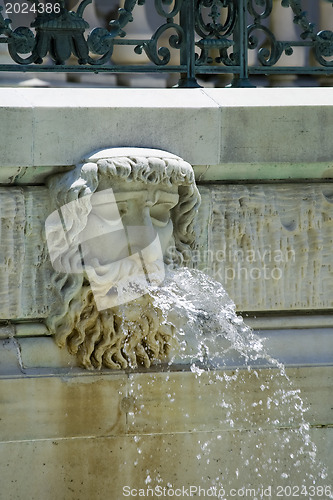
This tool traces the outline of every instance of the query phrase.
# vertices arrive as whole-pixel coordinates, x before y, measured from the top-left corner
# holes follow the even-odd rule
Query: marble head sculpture
[[[149,367],[153,361],[166,359],[175,342],[175,327],[164,318],[161,310],[155,306],[149,291],[149,286],[162,284],[166,265],[190,265],[191,253],[195,243],[193,221],[201,199],[195,184],[193,169],[188,163],[176,156],[162,151],[137,148],[118,148],[98,151],[68,172],[50,177],[48,183],[55,210],[46,220],[46,236],[53,269],[52,284],[59,298],[46,323],[60,348],[66,346],[70,353],[77,356],[79,364],[88,369],[105,367],[115,369],[135,367],[139,364]]]

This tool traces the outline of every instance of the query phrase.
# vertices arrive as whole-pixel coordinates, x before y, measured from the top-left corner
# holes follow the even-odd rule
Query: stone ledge
[[[42,376],[64,374],[88,375],[89,372],[78,368],[76,357],[69,354],[67,349],[60,349],[51,337],[28,337],[16,338],[12,337],[7,339],[3,339],[0,344],[0,377]],[[294,367],[318,367],[333,366],[333,328],[276,329],[254,331],[263,342],[267,354],[289,368]],[[202,363],[199,358],[203,356],[199,351],[198,340],[194,337],[186,339],[187,345],[186,349],[181,356],[175,354],[171,365],[157,365],[151,368],[155,374],[158,369],[175,371],[180,370],[188,371],[192,362],[207,368],[215,367],[229,370],[238,369],[246,369],[248,365],[262,369],[272,366],[270,362],[263,358],[245,364],[244,359],[237,351],[230,349],[230,342],[220,337],[214,340],[213,349],[207,337],[207,343],[214,352],[213,357]],[[116,373],[126,373],[121,371],[111,372],[105,369],[104,374]]]
[[[333,180],[333,161],[319,162],[308,163],[304,161],[303,163],[283,162],[269,162],[261,163],[257,162],[247,163],[227,163],[216,165],[194,165],[194,170],[196,181],[202,184],[222,181],[226,182],[241,181],[244,183],[266,183],[274,181],[278,181],[297,182],[307,180],[318,180],[324,182],[328,182]],[[24,179],[26,179],[29,172],[26,172]]]
[[[86,155],[95,150],[110,147],[137,146],[157,148],[177,154],[192,163],[200,159],[199,163],[215,163],[219,156],[219,120],[218,105],[200,89],[193,91],[189,90],[143,89],[62,89],[2,89],[0,96],[0,112],[2,116],[2,122],[7,124],[6,133],[1,136],[1,149],[7,152],[1,162],[2,166],[11,167],[47,167],[71,165],[78,162]],[[20,140],[20,148],[16,147]]]
[[[0,145],[3,152],[0,179],[2,183],[24,183],[43,182],[44,177],[54,171],[54,166],[67,167],[79,161],[85,155],[98,148],[122,146],[140,146],[164,149],[180,156],[195,166],[216,166],[211,178],[205,174],[203,180],[218,180],[221,169],[221,179],[237,179],[244,176],[244,167],[250,179],[262,177],[257,165],[270,164],[266,179],[285,178],[314,178],[318,162],[318,177],[333,178],[332,168],[333,148],[330,131],[333,123],[333,88],[276,89],[99,89],[17,89],[3,88],[0,94],[1,121],[7,125],[0,138]],[[228,170],[227,164],[232,164],[233,175]],[[280,163],[283,167],[281,175]]]

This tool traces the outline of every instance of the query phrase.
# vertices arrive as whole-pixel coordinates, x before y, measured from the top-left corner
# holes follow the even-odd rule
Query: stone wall
[[[270,354],[287,364],[287,374],[310,410],[307,416],[310,437],[318,448],[317,459],[329,466],[332,461],[332,410],[329,400],[332,386],[333,306],[333,272],[331,251],[333,239],[333,149],[330,130],[333,123],[332,89],[209,89],[147,90],[2,89],[0,96],[1,125],[0,210],[1,251],[0,258],[0,385],[1,419],[0,462],[3,498],[69,499],[108,498],[117,500],[123,496],[123,487],[200,485],[205,488],[221,483],[228,488],[259,486],[258,472],[272,479],[272,486],[305,484],[308,480],[306,463],[290,471],[290,455],[300,451],[299,438],[292,433],[301,423],[290,414],[274,417],[275,371],[263,366],[249,373],[240,366],[230,365],[213,373],[203,372],[194,364],[176,365],[165,372],[157,367],[151,372],[90,373],[77,367],[74,358],[56,346],[43,322],[58,300],[50,288],[51,267],[45,243],[44,222],[52,209],[44,182],[51,173],[67,170],[94,150],[108,147],[139,146],[163,149],[179,155],[193,165],[203,201],[196,226],[199,246],[193,263],[222,282],[248,322],[267,340]],[[291,448],[284,444],[287,427],[293,435]],[[331,474],[321,484],[332,484]]]
[[[193,264],[223,284],[234,301],[239,311],[290,311],[294,310],[315,311],[329,310],[333,308],[333,273],[331,252],[333,243],[333,189],[330,183],[256,184],[199,185],[202,201],[196,228],[199,246],[193,255]],[[0,320],[29,320],[47,317],[50,310],[56,306],[57,296],[50,286],[51,267],[44,232],[44,223],[51,210],[48,189],[42,186],[0,187],[0,231],[2,242],[2,259],[0,265],[0,293],[1,301]]]
[[[328,310],[333,308],[333,274],[332,261],[333,227],[333,185],[326,183],[301,183],[295,184],[237,184],[201,186],[203,203],[201,208],[199,233],[201,245],[197,257],[199,266],[223,284],[240,311],[259,311]]]

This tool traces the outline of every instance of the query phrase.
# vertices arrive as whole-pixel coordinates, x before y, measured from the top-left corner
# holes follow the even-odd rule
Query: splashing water
[[[270,358],[268,354],[264,352],[262,340],[245,324],[241,316],[236,315],[234,302],[228,296],[222,285],[200,271],[182,268],[175,271],[169,271],[162,286],[151,291],[156,304],[162,311],[166,319],[172,324],[176,325],[182,348],[181,361],[186,362],[192,359],[205,363],[207,368],[247,364],[262,363],[263,361],[278,365],[277,361]],[[283,369],[282,363],[279,367]]]
[[[315,444],[311,440],[311,427],[306,420],[306,408],[298,390],[286,374],[285,367],[265,351],[264,342],[245,325],[242,318],[236,314],[234,304],[221,285],[200,271],[182,268],[169,271],[162,286],[150,289],[155,305],[160,308],[166,321],[176,327],[180,348],[171,361],[168,373],[163,382],[157,375],[151,374],[150,382],[152,392],[155,384],[166,411],[161,429],[167,429],[169,415],[183,408],[182,419],[190,425],[190,420],[196,422],[189,430],[201,437],[186,450],[183,445],[177,452],[170,444],[170,440],[161,433],[160,444],[163,454],[171,460],[169,465],[156,464],[153,471],[143,462],[142,469],[146,470],[146,481],[152,486],[156,484],[169,484],[168,488],[177,487],[177,479],[170,483],[170,477],[176,475],[170,464],[180,462],[187,451],[187,462],[191,462],[194,471],[193,484],[215,486],[220,493],[216,498],[231,498],[228,494],[232,488],[246,488],[252,485],[256,492],[256,499],[279,497],[277,488],[291,487],[303,498],[333,498],[330,490],[317,490],[324,484],[327,473],[325,466],[317,460]],[[190,386],[194,397],[188,395],[181,383],[179,390],[172,391],[173,371],[179,369],[194,375],[196,382]],[[145,460],[151,452],[140,442],[140,460]],[[283,499],[288,495],[289,490],[281,489]],[[213,478],[211,464],[219,471]],[[142,403],[140,413],[145,416],[145,409]],[[133,387],[133,393],[138,395],[138,386]],[[178,487],[182,474],[181,469],[178,475]],[[148,409],[146,418],[151,418]]]

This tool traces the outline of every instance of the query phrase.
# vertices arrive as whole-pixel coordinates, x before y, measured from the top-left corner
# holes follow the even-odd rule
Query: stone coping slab
[[[82,159],[85,155],[98,148],[132,146],[163,149],[180,156],[196,167],[198,178],[203,181],[248,179],[333,178],[333,146],[330,133],[333,122],[333,88],[205,89],[41,89],[31,88],[24,89],[2,88],[0,94],[1,132],[0,139],[2,154],[0,173],[0,183],[40,183],[57,167],[69,167]]]

